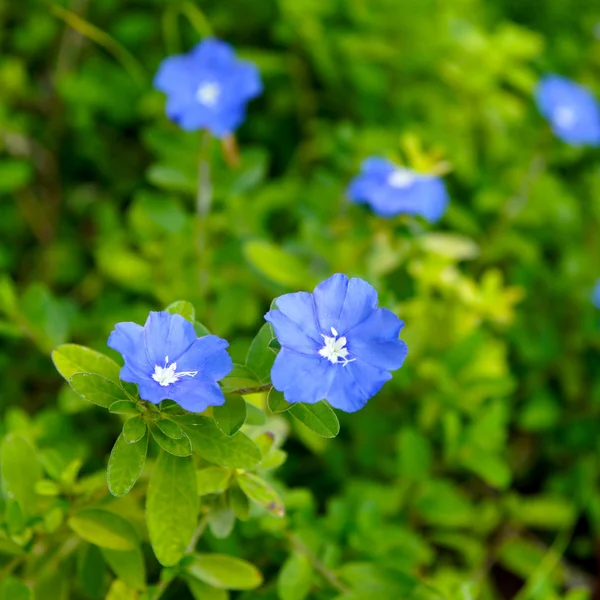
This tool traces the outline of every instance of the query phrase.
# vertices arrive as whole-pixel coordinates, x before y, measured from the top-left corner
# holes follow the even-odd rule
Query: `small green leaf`
[[[172,439],[177,440],[181,439],[184,435],[182,430],[177,424],[172,421],[165,419],[158,419],[155,423],[165,435]]]
[[[287,457],[287,453],[280,449],[275,449],[261,462],[258,468],[261,470],[267,470],[274,469],[282,465],[285,461]]]
[[[161,452],[156,462],[147,492],[146,517],[150,541],[159,562],[164,566],[175,566],[183,556],[196,528],[198,511],[198,498],[194,462],[192,457],[176,457],[166,452]]]
[[[105,600],[138,600],[139,596],[136,590],[127,585],[124,581],[118,579],[113,581],[110,587],[106,596]]]
[[[199,495],[203,495],[219,493],[224,491],[227,489],[231,475],[231,470],[219,467],[208,467],[197,471],[197,486]]]
[[[140,547],[138,545],[134,550],[126,551],[112,550],[100,548],[105,561],[116,575],[120,579],[130,587],[137,590],[143,590],[146,586],[146,572],[143,554]]]
[[[79,511],[67,521],[69,525],[83,539],[100,547],[117,550],[133,550],[139,542],[134,528],[129,522],[113,512],[98,508],[87,508]]]
[[[246,419],[246,402],[240,395],[228,395],[224,404],[220,406],[213,407],[213,416],[216,423],[220,430],[228,436],[234,435],[243,425]]]
[[[120,368],[119,365],[107,356],[84,346],[73,344],[64,344],[56,348],[52,353],[52,359],[56,368],[63,377],[68,381],[77,373],[92,373],[101,376],[118,385]]]
[[[265,383],[270,381],[270,374],[276,355],[274,351],[268,346],[273,338],[273,333],[270,323],[265,323],[261,328],[251,344],[246,359],[246,367],[256,374],[260,383]]]
[[[119,414],[132,416],[136,416],[140,414],[136,403],[128,400],[120,400],[115,402],[109,406],[109,412],[115,414]]]
[[[36,484],[42,476],[42,471],[34,449],[26,438],[17,434],[8,434],[4,439],[0,448],[0,474],[2,494],[6,500],[13,500],[18,502],[23,513],[24,518],[27,519],[35,513],[37,507]]]
[[[294,405],[287,402],[284,398],[284,394],[278,391],[272,387],[269,393],[267,402],[270,410],[275,413],[279,412],[283,412],[288,410]]]
[[[305,600],[309,594],[312,584],[313,569],[310,561],[304,554],[298,553],[294,553],[288,557],[283,565],[277,580],[277,590],[280,600]]]
[[[33,600],[33,594],[31,589],[24,583],[18,579],[10,575],[0,583],[0,600]]]
[[[229,600],[229,595],[227,591],[222,589],[216,588],[190,576],[186,576],[184,579],[194,599],[195,600]]]
[[[251,473],[243,473],[238,476],[237,481],[240,487],[247,496],[254,502],[268,511],[275,516],[280,517],[284,516],[285,510],[283,503],[279,495],[269,484],[259,477]]]
[[[115,496],[122,496],[128,493],[136,482],[145,464],[148,444],[148,435],[144,435],[140,440],[135,443],[128,443],[125,441],[124,434],[121,434],[114,445],[108,462],[107,475],[107,479],[109,491]]]
[[[233,484],[228,490],[227,498],[230,507],[234,512],[238,519],[245,521],[248,520],[250,511],[250,503],[249,499],[239,486],[238,484]]]
[[[213,420],[203,416],[194,414],[187,414],[180,416],[175,416],[171,418],[180,425],[191,441],[195,452],[207,460],[221,466],[236,468],[249,469],[255,466],[261,459],[261,453],[257,446],[245,435],[239,431],[230,437],[222,433]]]
[[[48,480],[39,480],[35,486],[35,490],[38,495],[47,496],[56,496],[60,495],[60,488],[54,481]]]
[[[149,426],[150,430],[154,439],[161,448],[172,455],[180,457],[185,457],[190,455],[192,451],[192,445],[188,436],[184,433],[181,438],[176,440],[169,437],[155,424],[157,423],[150,421]]]
[[[249,562],[238,558],[217,554],[195,554],[192,561],[185,568],[187,573],[199,580],[218,588],[233,590],[249,590],[257,588],[262,584],[263,578],[259,570]]]
[[[165,312],[166,311],[172,314],[178,314],[184,318],[194,324],[195,316],[195,311],[194,306],[190,303],[186,301],[175,301],[165,308]]]
[[[78,554],[77,569],[77,578],[79,583],[87,595],[93,598],[97,598],[99,590],[103,589],[104,580],[106,573],[106,566],[100,550],[98,547],[92,544],[84,544],[80,549]]]
[[[70,378],[69,382],[73,390],[84,399],[103,408],[108,408],[118,401],[123,401],[130,402],[126,393],[121,387],[110,380],[99,375],[88,373],[76,373]]]
[[[281,349],[281,345],[277,338],[273,338],[269,343],[269,348],[273,349],[273,350],[277,351]]]
[[[262,425],[266,423],[266,416],[264,412],[259,408],[250,402],[246,402],[246,408],[247,412],[246,419],[246,424],[251,425]]]
[[[316,434],[322,437],[329,438],[335,437],[339,432],[339,422],[332,408],[325,401],[321,401],[314,404],[296,403],[289,409],[289,413],[296,419]]]
[[[198,321],[194,321],[194,328],[197,336],[199,337],[203,337],[211,334],[207,327],[205,325]]]
[[[257,375],[244,366],[236,364],[234,364],[231,373],[221,381],[223,393],[227,394],[232,391],[244,388],[256,387],[260,385]]]
[[[218,501],[211,509],[208,515],[208,525],[213,536],[218,539],[224,539],[230,536],[234,526],[236,518],[234,511],[224,503],[224,497],[220,496]]]
[[[123,436],[125,441],[129,444],[136,443],[146,434],[147,426],[142,415],[139,415],[126,421],[123,426]]]

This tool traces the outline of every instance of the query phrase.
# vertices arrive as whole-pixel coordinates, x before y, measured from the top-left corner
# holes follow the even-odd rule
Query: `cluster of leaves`
[[[595,151],[560,145],[537,114],[530,95],[541,72],[560,71],[600,92],[592,77],[600,67],[597,5],[577,12],[567,0],[516,3],[505,0],[308,1],[222,2],[102,0],[86,2],[22,0],[3,7],[0,67],[0,437],[0,599],[278,599],[449,598],[590,599],[597,581],[600,498],[597,425],[600,414],[599,336],[589,292],[600,271],[600,179]],[[309,289],[335,271],[363,277],[378,289],[381,303],[404,318],[409,360],[371,403],[357,415],[337,415],[326,405],[289,407],[269,385],[269,370],[277,348],[261,317],[280,293]],[[164,118],[164,98],[151,89],[151,76],[164,56],[187,49],[210,32],[232,43],[261,69],[265,87],[238,136],[238,165],[215,140],[206,152],[211,165],[213,207],[207,220],[197,220],[195,207],[201,136],[184,133]],[[193,322],[200,336],[209,330],[229,339],[236,368],[224,382],[227,403],[209,414],[188,415],[167,401],[155,408],[139,401],[135,387],[119,382],[117,356],[105,346],[116,321],[144,321],[148,312],[166,306]],[[368,155],[387,155],[419,170],[446,170],[451,206],[436,228],[411,219],[380,220],[344,200],[345,185]]]

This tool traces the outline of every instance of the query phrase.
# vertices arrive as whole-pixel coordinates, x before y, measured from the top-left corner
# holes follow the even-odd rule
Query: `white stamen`
[[[331,326],[332,337],[321,334],[324,340],[325,344],[319,351],[320,355],[328,360],[333,364],[337,364],[342,363],[344,367],[350,362],[357,360],[355,359],[348,359],[348,349],[345,347],[347,342],[346,337],[338,337],[338,332]]]
[[[221,94],[221,88],[219,83],[207,81],[200,84],[196,92],[196,98],[199,103],[209,107],[213,107],[217,104]]]
[[[152,378],[162,386],[165,387],[177,382],[181,377],[194,377],[199,371],[180,372],[176,372],[177,363],[175,362],[168,366],[169,359],[166,355],[164,367],[155,364],[155,369]]]
[[[388,175],[387,182],[391,187],[398,188],[405,188],[410,186],[415,180],[415,174],[411,170],[404,168],[397,168]]]
[[[577,115],[575,111],[571,107],[567,106],[559,106],[553,111],[552,115],[552,119],[555,124],[559,127],[566,128],[573,126],[577,119]]]

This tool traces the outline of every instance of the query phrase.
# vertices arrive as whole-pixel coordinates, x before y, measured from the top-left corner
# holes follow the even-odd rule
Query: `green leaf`
[[[100,508],[86,508],[79,511],[67,521],[69,526],[83,539],[100,547],[117,550],[133,550],[139,542],[134,527],[126,520],[113,512]]]
[[[249,499],[239,486],[237,482],[228,489],[227,495],[229,506],[234,512],[237,518],[244,521],[248,520],[251,506]]]
[[[123,426],[123,436],[125,441],[129,444],[135,443],[141,439],[147,432],[147,425],[142,415],[139,415],[126,421]]]
[[[18,579],[10,575],[0,582],[0,600],[33,600],[33,594],[31,589],[24,583]]]
[[[225,491],[228,487],[229,481],[231,477],[231,471],[220,467],[207,467],[196,472],[197,478],[197,486],[199,496],[218,493]]]
[[[421,244],[427,251],[449,257],[458,260],[467,260],[475,258],[479,255],[479,247],[474,241],[464,236],[450,233],[429,233],[418,238]]]
[[[98,598],[103,587],[106,570],[105,563],[99,548],[92,544],[85,544],[80,549],[78,554],[77,569],[77,576],[79,584],[88,596],[94,598]]]
[[[27,186],[34,176],[35,170],[30,162],[23,160],[3,158],[0,162],[0,192],[4,194],[9,193],[13,193]]]
[[[216,423],[220,430],[228,436],[234,435],[243,425],[246,419],[246,402],[240,395],[228,395],[224,404],[220,406],[213,407],[213,416]]]
[[[198,510],[198,497],[194,462],[192,457],[176,457],[166,452],[161,452],[156,462],[147,492],[146,517],[151,545],[159,562],[164,566],[175,566],[183,556],[196,530]]]
[[[277,590],[280,600],[305,600],[309,593],[312,585],[313,568],[311,562],[304,554],[298,553],[292,553],[285,562],[282,567],[277,580]]]
[[[242,559],[220,554],[195,554],[192,561],[185,567],[186,572],[193,577],[208,584],[218,588],[233,590],[249,590],[257,588],[262,584],[263,578],[259,570],[252,564]]]
[[[228,600],[229,595],[227,591],[222,589],[216,588],[190,576],[186,576],[184,579],[191,593],[195,600]]]
[[[184,318],[194,324],[195,316],[195,311],[194,307],[190,302],[184,301],[175,301],[165,308],[165,312],[166,311],[172,314],[178,314]]]
[[[35,488],[36,494],[44,496],[56,496],[60,495],[61,489],[54,481],[41,479],[37,482]]]
[[[269,392],[267,403],[270,410],[275,413],[279,412],[283,412],[288,410],[294,405],[287,402],[284,398],[284,394],[278,391],[273,387]]]
[[[154,439],[163,450],[175,456],[181,457],[185,457],[190,455],[192,451],[192,445],[188,436],[184,433],[182,437],[176,440],[169,437],[162,432],[156,424],[157,423],[150,421],[149,426],[150,430]]]
[[[139,600],[139,596],[136,590],[127,585],[125,582],[117,579],[113,581],[106,596],[105,600]]]
[[[405,427],[401,431],[398,437],[398,469],[399,475],[403,478],[417,481],[421,481],[428,478],[432,459],[431,447],[429,441],[415,429],[410,427]]]
[[[227,394],[232,391],[244,388],[255,387],[259,386],[258,376],[246,367],[238,364],[234,364],[231,373],[221,381],[223,393]]]
[[[84,346],[73,344],[64,344],[56,348],[52,353],[52,359],[56,368],[63,377],[68,381],[77,373],[92,373],[103,377],[118,385],[120,368],[119,365],[107,356]]]
[[[134,550],[126,551],[112,550],[101,548],[102,554],[106,562],[119,579],[120,579],[133,589],[141,590],[146,587],[146,572],[143,554],[141,549],[138,545]]]
[[[251,425],[262,425],[266,423],[266,416],[264,412],[259,408],[250,402],[246,402],[246,408],[247,412],[246,419],[246,424]]]
[[[139,410],[136,403],[129,400],[119,400],[109,406],[109,412],[113,414],[119,414],[132,416],[136,416],[140,414]]]
[[[107,479],[109,491],[115,496],[121,496],[127,494],[131,489],[137,480],[145,464],[148,444],[148,435],[144,435],[140,440],[135,443],[127,443],[122,433],[114,445],[108,462],[107,475]]]
[[[208,516],[208,524],[211,532],[215,538],[220,539],[228,538],[231,533],[235,524],[236,516],[233,510],[224,503],[218,502],[217,505],[212,507]]]
[[[210,335],[210,331],[208,329],[205,325],[198,321],[194,321],[194,328],[197,336],[199,337],[203,337],[207,335]]]
[[[247,496],[254,502],[268,511],[275,516],[279,517],[283,517],[285,513],[285,509],[282,501],[278,493],[265,481],[256,475],[249,473],[242,473],[237,477],[237,481],[240,487]]]
[[[27,519],[35,513],[37,507],[36,484],[42,477],[42,471],[34,449],[26,438],[17,434],[9,434],[4,438],[0,451],[0,474],[2,494],[6,500],[13,500],[18,502],[23,513],[24,518]]]
[[[339,422],[335,413],[325,401],[321,401],[314,404],[296,403],[287,411],[296,419],[316,434],[322,437],[329,438],[335,437],[339,432]]]
[[[265,383],[270,381],[270,372],[277,354],[268,346],[273,338],[273,331],[269,323],[265,323],[261,328],[251,344],[246,359],[246,367],[256,374],[260,383]]]
[[[98,375],[87,373],[77,373],[72,376],[69,382],[73,390],[84,399],[103,408],[108,408],[119,401],[131,403],[125,391],[121,387],[110,380]]]
[[[266,240],[252,240],[244,243],[243,250],[246,260],[264,276],[274,282],[289,288],[304,289],[308,282],[312,283],[312,279],[306,267],[298,258]]]
[[[167,419],[158,419],[155,423],[165,435],[172,439],[177,440],[183,438],[184,434],[180,427],[175,423]]]
[[[261,458],[260,449],[245,435],[239,431],[230,437],[222,433],[213,420],[203,416],[194,414],[188,414],[180,416],[175,416],[171,418],[180,425],[191,441],[195,452],[207,460],[221,466],[236,468],[249,469],[257,465]]]

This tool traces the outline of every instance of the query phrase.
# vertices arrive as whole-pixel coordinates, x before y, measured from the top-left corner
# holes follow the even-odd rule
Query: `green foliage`
[[[598,98],[600,6],[557,0],[522,2],[471,0],[349,0],[241,2],[154,1],[34,2],[4,3],[0,83],[0,600],[360,600],[371,599],[591,600],[598,588],[597,558],[600,532],[600,387],[598,314],[589,303],[591,288],[600,274],[600,179],[597,150],[560,144],[536,110],[532,94],[540,74],[554,70],[589,86]],[[345,416],[326,404],[291,405],[271,386],[270,371],[280,346],[263,317],[280,294],[311,288],[336,271],[364,278],[378,289],[380,304],[402,317],[409,354],[406,363],[360,413]],[[163,308],[192,322],[199,337],[212,333],[228,339],[235,368],[221,383],[227,401],[200,414],[187,413],[171,401],[155,406],[140,400],[136,386],[120,380],[121,358],[105,344],[116,322],[144,322],[149,312]],[[212,34],[229,41],[261,70],[265,89],[233,140],[213,141],[202,150],[201,135],[184,132],[164,117],[164,97],[150,85],[160,61]],[[364,157],[382,155],[423,172],[443,174],[452,200],[446,215],[436,226],[407,216],[383,220],[344,200],[346,186]],[[201,149],[210,165],[213,204],[206,220],[197,216],[198,162]]]

